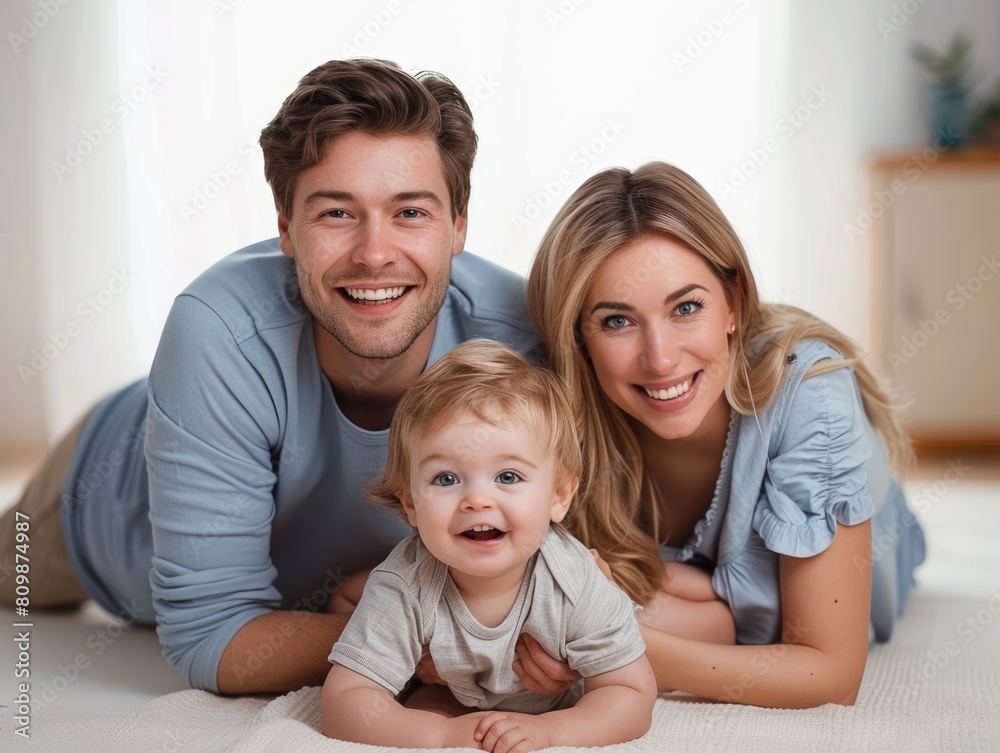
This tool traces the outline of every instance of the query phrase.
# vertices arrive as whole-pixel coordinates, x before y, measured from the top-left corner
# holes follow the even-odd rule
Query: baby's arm
[[[433,748],[459,747],[478,748],[472,733],[485,712],[476,713],[450,718],[435,712],[406,708],[396,701],[390,692],[377,683],[346,667],[334,664],[330,670],[322,692],[322,731],[325,736],[342,740],[383,746]]]
[[[489,712],[480,717],[474,736],[484,749],[496,753],[523,753],[549,747],[568,746],[572,747],[609,745],[629,741],[646,733],[651,725],[652,711],[657,695],[655,679],[648,661],[644,655],[624,667],[585,679],[585,695],[571,708],[535,715],[499,711]]]

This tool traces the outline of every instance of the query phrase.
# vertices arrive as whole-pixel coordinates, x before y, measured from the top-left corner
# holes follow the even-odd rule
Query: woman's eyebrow
[[[590,313],[591,315],[600,309],[608,309],[618,311],[634,311],[634,307],[626,303],[609,301],[600,301],[591,308]]]
[[[665,303],[671,303],[687,295],[696,289],[700,289],[706,292],[710,292],[703,286],[697,283],[693,283],[683,287],[668,295],[665,299]]]
[[[600,301],[591,308],[590,313],[591,315],[600,309],[607,309],[617,311],[635,311],[634,307],[627,303],[611,301]],[[709,292],[704,286],[696,283],[692,283],[681,288],[668,295],[665,299],[665,303],[671,303],[687,295],[693,291],[700,289]]]

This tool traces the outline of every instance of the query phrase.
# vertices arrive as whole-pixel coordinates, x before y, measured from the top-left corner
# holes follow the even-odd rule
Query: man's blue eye
[[[452,486],[458,483],[458,478],[454,474],[445,472],[440,474],[435,477],[433,483],[445,487]]]
[[[512,471],[506,471],[499,474],[496,480],[501,484],[509,485],[514,484],[521,480],[521,477],[516,473]]]

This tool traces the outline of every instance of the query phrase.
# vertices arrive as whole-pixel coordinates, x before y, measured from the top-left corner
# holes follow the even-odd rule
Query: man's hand
[[[489,713],[479,721],[474,734],[474,739],[481,744],[482,748],[493,753],[525,753],[551,747],[545,719],[541,716],[509,712],[496,711]]]
[[[582,676],[566,663],[550,656],[535,639],[523,632],[519,637],[515,647],[517,657],[513,664],[513,670],[527,690],[546,695],[558,693],[569,689]]]

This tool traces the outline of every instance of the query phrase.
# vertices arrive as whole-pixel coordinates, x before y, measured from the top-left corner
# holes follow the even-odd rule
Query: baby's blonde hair
[[[515,424],[529,426],[538,431],[548,433],[547,452],[554,457],[558,480],[578,479],[582,469],[582,460],[573,411],[566,397],[566,388],[553,372],[533,364],[509,347],[493,341],[477,339],[462,343],[427,369],[407,390],[397,406],[390,428],[387,459],[379,478],[362,492],[369,501],[395,510],[405,517],[402,498],[410,488],[410,449],[414,443],[459,416],[471,415],[491,426]],[[459,453],[476,453],[475,434],[470,445],[458,448]]]

